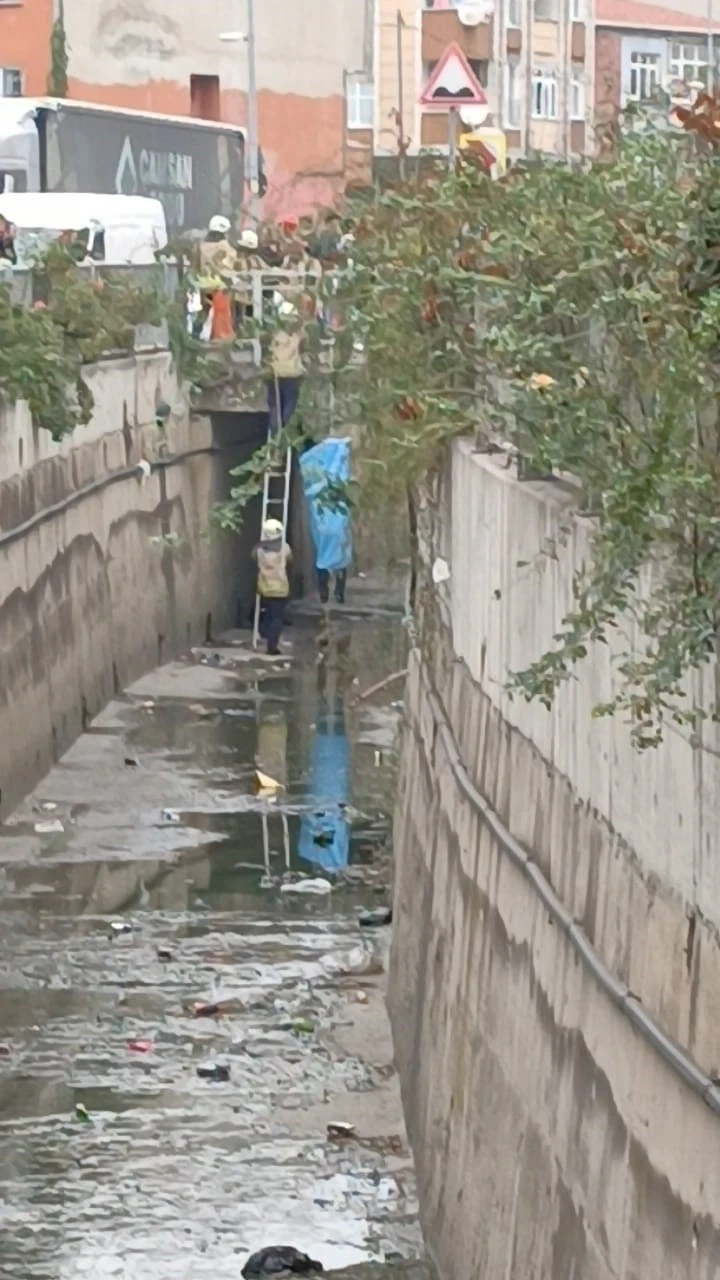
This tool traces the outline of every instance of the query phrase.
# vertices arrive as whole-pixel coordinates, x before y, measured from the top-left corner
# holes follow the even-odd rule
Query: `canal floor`
[[[399,621],[297,622],[282,661],[254,658],[241,638],[196,652],[147,676],[108,707],[0,832],[0,1276],[20,1280],[237,1280],[249,1253],[267,1245],[292,1244],[333,1270],[363,1264],[357,1278],[424,1277],[426,1268],[401,1262],[422,1255],[412,1166],[406,1142],[383,995],[388,928],[362,928],[359,917],[389,902],[390,828],[401,683],[364,700],[357,695],[404,665],[405,641]],[[257,770],[274,784],[258,790]]]

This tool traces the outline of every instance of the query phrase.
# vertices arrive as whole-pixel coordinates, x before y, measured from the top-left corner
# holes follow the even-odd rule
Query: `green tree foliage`
[[[716,652],[720,609],[720,437],[717,408],[720,349],[720,169],[712,146],[680,133],[644,129],[622,139],[612,159],[576,168],[551,162],[527,165],[494,182],[473,165],[390,191],[358,216],[353,266],[343,288],[349,334],[362,333],[368,363],[347,378],[353,418],[364,425],[363,471],[380,506],[421,482],[441,458],[448,438],[466,432],[515,442],[532,470],[569,473],[579,481],[592,514],[592,558],[575,582],[575,603],[547,653],[509,679],[510,689],[548,705],[592,642],[606,642],[631,617],[643,642],[617,657],[616,696],[596,714],[627,713],[638,746],[658,743],[665,718],[691,722],[700,711],[687,705],[684,678]]]
[[[0,285],[0,385],[4,397],[11,402],[26,400],[36,423],[58,439],[90,420],[93,406],[92,395],[83,375],[83,367],[110,353],[133,351],[135,324],[159,324],[164,311],[158,295],[153,291],[138,288],[119,277],[108,276],[92,279],[78,272],[72,256],[60,248],[53,248],[38,268],[35,279],[36,302],[32,308],[13,302],[10,285]]]
[[[48,79],[48,94],[53,97],[62,98],[66,97],[68,92],[68,77],[69,55],[65,26],[63,17],[59,15],[52,26],[50,47],[51,57],[51,64]]]

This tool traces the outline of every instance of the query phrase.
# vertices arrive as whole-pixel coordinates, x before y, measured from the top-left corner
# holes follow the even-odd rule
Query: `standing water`
[[[293,661],[255,658],[240,644],[200,651],[155,672],[110,705],[0,833],[0,1275],[25,1280],[238,1280],[250,1252],[286,1243],[359,1280],[426,1277],[425,1265],[404,1262],[421,1254],[411,1161],[407,1149],[383,995],[388,928],[360,926],[363,913],[378,912],[388,903],[389,823],[394,790],[399,683],[364,701],[357,694],[404,665],[404,638],[398,623],[345,620],[321,632],[295,627]]]

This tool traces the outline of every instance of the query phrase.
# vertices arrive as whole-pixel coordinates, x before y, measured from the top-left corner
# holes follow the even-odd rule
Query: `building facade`
[[[595,109],[598,123],[612,119],[631,102],[649,101],[658,90],[669,87],[675,92],[686,86],[717,82],[720,32],[716,41],[707,4],[688,0],[685,8],[662,6],[637,0],[596,0],[595,82],[596,86]]]
[[[584,153],[588,143],[588,106],[592,103],[593,29],[587,0],[378,0],[375,48],[376,86],[375,152],[382,157],[397,154],[401,136],[410,156],[427,147],[446,152],[448,145],[448,113],[422,108],[421,95],[448,44],[458,45],[487,96],[488,110],[483,126],[503,130],[511,158],[537,150],[567,157]]]
[[[354,131],[347,129],[346,105],[362,111],[361,92],[354,89],[371,69],[373,42],[373,0],[255,0],[255,57],[260,145],[270,186],[265,203],[267,214],[303,213],[332,204],[352,176],[358,151]],[[248,62],[246,41],[221,41],[222,33],[244,34],[247,15],[245,0],[125,0],[63,0],[68,55],[68,95],[78,100],[177,115],[195,115],[244,125],[247,121]],[[51,31],[60,0],[0,0],[0,90],[6,94],[42,95],[47,92],[51,63]]]

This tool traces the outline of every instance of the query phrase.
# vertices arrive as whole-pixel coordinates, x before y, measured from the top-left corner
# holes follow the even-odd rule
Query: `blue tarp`
[[[304,816],[301,823],[298,851],[301,858],[327,871],[338,872],[349,864],[350,827],[343,808],[348,800],[350,773],[350,757],[349,746],[342,717],[335,720],[335,732],[329,727],[327,717],[319,720],[313,747],[312,772],[312,790],[318,801],[318,809]]]
[[[314,446],[300,457],[300,466],[304,490],[309,509],[310,529],[315,551],[316,569],[336,572],[349,567],[352,559],[352,536],[349,510],[337,502],[337,494],[333,494],[333,486],[346,484],[350,477],[350,439],[329,438]]]

